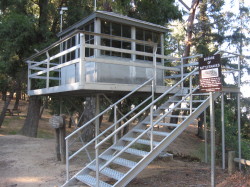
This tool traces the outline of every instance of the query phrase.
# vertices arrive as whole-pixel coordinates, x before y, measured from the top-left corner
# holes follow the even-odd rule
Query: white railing
[[[192,97],[192,94],[200,87],[196,86],[194,88],[192,81],[188,81],[189,85],[189,92],[184,96],[182,100],[177,103],[176,105],[163,115],[156,121],[153,121],[153,107],[157,105],[157,103],[161,101],[171,93],[175,88],[180,88],[183,83],[188,79],[193,80],[191,77],[196,76],[197,68],[185,76],[172,87],[167,90],[155,100],[154,95],[154,86],[153,82],[154,78],[150,79],[135,89],[127,95],[109,107],[99,114],[94,118],[86,123],[70,135],[66,137],[66,164],[67,182],[70,178],[69,173],[69,161],[76,157],[78,154],[92,144],[94,144],[95,154],[95,161],[90,162],[89,164],[96,164],[96,178],[98,182],[98,180],[100,171],[104,169],[107,166],[127,149],[135,144],[136,141],[150,131],[150,147],[151,151],[155,148],[153,143],[154,141],[153,133],[152,131],[154,126],[162,120],[168,115],[185,100]],[[70,145],[69,147],[71,138],[92,123],[99,119],[99,117],[112,109],[114,109],[116,115],[117,106],[117,105],[136,92],[144,86],[150,82],[152,83],[152,94],[144,100],[133,109],[119,119],[114,115],[114,123],[107,128],[101,133],[97,133],[95,137],[85,145],[80,148],[69,156]],[[110,146],[114,145],[118,141],[117,134],[123,129],[143,114],[150,109],[151,114],[150,117],[150,126],[143,132],[121,150],[115,154],[112,158],[105,163],[100,165],[99,160],[99,156],[102,154],[101,149],[103,145],[107,145],[111,141],[109,140],[114,140]],[[117,129],[117,124],[127,117],[129,119],[119,127]],[[104,134],[110,130],[112,129],[114,130],[105,137]],[[97,122],[95,129],[99,129],[98,124]],[[136,113],[131,117],[128,116],[133,113]],[[192,104],[190,104],[190,110],[192,110]]]
[[[167,60],[172,62],[179,63],[180,59],[168,56],[157,54],[157,43],[136,40],[103,34],[83,31],[76,31],[71,34],[65,37],[50,46],[25,60],[28,64],[28,91],[38,89],[47,89],[56,86],[61,86],[62,84],[61,73],[63,68],[76,64],[79,68],[76,73],[74,79],[73,83],[79,83],[80,85],[84,85],[86,81],[86,73],[87,75],[85,64],[89,62],[111,64],[115,64],[125,66],[129,66],[147,68],[152,68],[156,71],[159,70],[171,72],[180,72],[180,67],[174,67],[166,66],[163,62]],[[96,36],[102,38],[116,40],[138,44],[145,45],[152,47],[153,51],[152,53],[144,52],[137,51],[132,49],[124,49],[112,47],[103,46],[100,44],[91,44],[86,42],[86,35],[91,36]],[[132,59],[128,62],[121,58],[114,59],[110,58],[99,58],[98,53],[94,54],[94,57],[86,56],[86,49],[90,50],[99,51],[106,51],[124,53],[132,55],[139,55],[152,58],[154,62],[145,63],[141,63],[137,61],[132,61]],[[66,40],[69,44],[71,40],[74,40],[73,44],[68,49],[64,49]],[[161,63],[156,62],[158,58],[161,59]],[[38,80],[36,81],[33,84],[33,80]],[[71,59],[67,59],[70,55]],[[162,80],[165,78],[163,76]]]

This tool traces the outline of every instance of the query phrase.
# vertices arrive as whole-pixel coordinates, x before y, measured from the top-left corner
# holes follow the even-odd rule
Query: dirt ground
[[[6,121],[0,130],[0,187],[56,187],[62,185],[65,181],[65,166],[62,162],[56,161],[55,150],[55,141],[53,137],[53,131],[48,124],[48,121],[50,116],[46,113],[40,123],[39,138],[30,138],[16,134],[23,124],[25,118],[23,117],[24,113],[19,116],[7,116]],[[196,125],[191,125],[188,129],[183,132],[181,136],[176,139],[169,147],[167,151],[174,154],[174,160],[170,161],[165,159],[156,159],[133,180],[126,186],[130,187],[156,187],[174,186],[198,186],[196,187],[210,186],[210,165],[202,162],[204,155],[204,142],[196,137]],[[216,172],[216,180],[217,186],[222,187],[235,186],[240,187],[250,186],[250,175],[248,171],[243,174],[238,172],[230,176],[218,166]]]

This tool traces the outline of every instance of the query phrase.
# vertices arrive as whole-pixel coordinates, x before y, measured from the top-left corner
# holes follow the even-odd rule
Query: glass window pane
[[[121,36],[121,25],[122,24],[112,23],[112,33],[111,34],[115,36]]]
[[[160,38],[160,34],[156,33],[152,33],[153,37],[153,42],[160,44],[161,42]]]
[[[140,60],[144,60],[144,56],[138,55],[136,55],[136,59]]]
[[[143,30],[138,28],[136,28],[136,39],[139,40],[144,40],[143,34]]]
[[[88,31],[93,32],[94,32],[94,23],[93,21],[90,25],[90,30]]]
[[[112,47],[119,48],[121,48],[121,41],[113,40],[112,43]]]
[[[131,43],[129,42],[122,42],[122,48],[125,49],[131,50]]]
[[[152,32],[148,31],[145,31],[145,41],[152,41],[153,40],[152,37]]]
[[[123,53],[122,56],[124,58],[131,58],[131,54],[125,53]]]
[[[138,44],[136,46],[136,51],[140,51],[144,52],[145,51],[144,47],[146,46]]]
[[[149,53],[153,53],[153,48],[149,46],[145,46],[145,52]]]
[[[101,33],[108,34],[110,34],[110,23],[106,21],[101,21]]]
[[[110,43],[110,39],[101,39],[101,45],[104,46],[111,46]]]
[[[131,27],[126,25],[122,25],[122,37],[132,38],[131,37]]]

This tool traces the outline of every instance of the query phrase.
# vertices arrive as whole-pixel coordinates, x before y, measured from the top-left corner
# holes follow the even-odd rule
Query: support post
[[[156,74],[156,59],[157,45],[154,45],[153,50],[153,77],[154,77],[152,81],[152,103],[154,100],[154,95],[156,87],[156,79],[157,81]],[[153,108],[155,106],[151,105],[150,110],[150,124],[151,128],[150,133],[150,142],[151,152],[153,149],[153,129],[154,127],[153,122],[154,124],[153,119],[153,111],[154,113]]]
[[[190,88],[190,114],[192,114],[192,104],[193,100],[192,102],[193,98],[191,92],[192,94],[192,76],[191,74],[189,82],[190,86],[189,84]]]
[[[114,109],[114,121],[115,127],[114,125],[114,130],[115,132],[118,126],[117,121],[117,107],[115,104]],[[117,132],[114,136],[114,144],[118,143],[117,142],[118,133]]]
[[[96,156],[96,186],[99,187],[99,167],[100,169],[99,164],[99,148],[100,147],[96,148],[95,152]],[[98,95],[96,95],[96,115],[98,115],[100,111],[100,96]],[[95,136],[96,138],[99,134],[99,118],[97,118],[95,122]],[[97,138],[95,141],[95,148],[96,146],[99,142],[99,141]]]
[[[46,52],[47,60],[47,68],[46,81],[46,87],[48,90],[49,86],[49,76],[50,62],[50,57],[48,51]]]
[[[237,111],[238,125],[238,156],[241,161],[241,120],[240,116],[241,118],[240,105],[240,93],[237,93],[237,109],[238,113]],[[240,88],[241,80],[241,71],[240,73],[241,67],[241,60],[242,56],[239,56],[238,59],[238,88]],[[241,162],[239,162],[239,169],[241,172]]]
[[[80,36],[80,56],[79,71],[80,85],[84,85],[85,81],[85,62],[84,64],[85,58],[85,36],[86,35],[82,34]]]
[[[211,186],[214,187],[215,187],[215,126],[214,109],[214,103],[213,94],[214,93],[210,92],[210,127],[211,143]]]
[[[240,93],[237,93],[237,110],[238,126],[238,157],[241,161],[241,120],[240,115],[241,117],[240,106]],[[239,169],[241,172],[241,162],[239,162]]]
[[[222,129],[222,133],[221,131],[222,135],[222,169],[225,169],[225,124],[224,120],[225,122],[224,117],[224,94],[222,91],[221,102],[221,117]]]
[[[183,58],[181,58],[181,81],[183,79],[184,75],[183,62]],[[181,86],[182,91],[183,90],[184,84],[182,81]]]
[[[207,136],[207,128],[206,113],[206,109],[204,112],[204,128],[205,136],[204,134],[205,138],[204,136],[205,140],[205,163],[208,163],[208,151]]]
[[[235,156],[235,151],[229,151],[228,154],[228,172],[231,176],[234,172],[235,170],[235,164],[234,160]]]

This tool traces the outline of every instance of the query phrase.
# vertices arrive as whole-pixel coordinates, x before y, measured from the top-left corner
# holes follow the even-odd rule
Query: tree
[[[28,110],[26,119],[25,120],[24,124],[21,130],[21,133],[26,136],[33,137],[37,137],[37,131],[39,123],[39,118],[41,102],[41,98],[38,96],[32,96],[31,98],[30,96]]]

